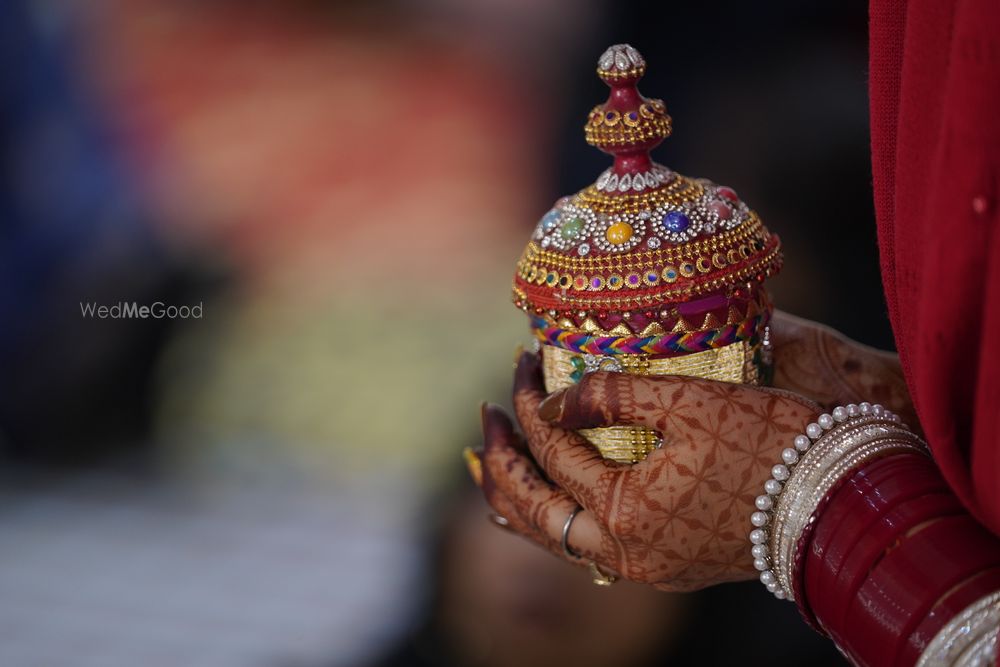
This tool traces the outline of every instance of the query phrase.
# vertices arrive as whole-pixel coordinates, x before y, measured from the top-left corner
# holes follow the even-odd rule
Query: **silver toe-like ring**
[[[568,539],[572,524],[578,513],[582,511],[584,507],[577,505],[575,509],[569,514],[562,528],[561,545],[563,552],[568,558],[575,559],[580,559],[581,556],[573,551],[569,546]]]

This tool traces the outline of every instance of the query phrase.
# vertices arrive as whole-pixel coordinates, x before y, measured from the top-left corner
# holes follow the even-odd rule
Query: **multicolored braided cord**
[[[770,313],[761,313],[739,323],[726,325],[717,329],[684,333],[670,333],[662,335],[642,337],[638,336],[597,336],[583,332],[576,332],[549,325],[544,318],[533,317],[531,323],[534,335],[543,343],[575,352],[596,355],[645,354],[650,355],[673,356],[688,354],[723,347],[740,341],[753,341],[760,337],[770,317]]]

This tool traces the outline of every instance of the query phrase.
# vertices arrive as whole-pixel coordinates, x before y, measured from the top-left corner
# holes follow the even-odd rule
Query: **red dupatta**
[[[895,339],[922,427],[945,478],[970,511],[993,532],[1000,535],[1000,234],[998,228],[1000,169],[1000,2],[996,0],[872,0],[870,7],[870,93],[874,191],[883,278]]]

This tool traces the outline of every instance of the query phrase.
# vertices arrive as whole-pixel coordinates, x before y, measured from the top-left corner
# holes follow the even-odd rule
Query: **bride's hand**
[[[770,324],[774,353],[774,387],[794,392],[812,399],[828,410],[836,406],[865,401],[881,404],[899,415],[909,425],[916,427],[917,422],[897,355],[868,347],[851,340],[829,327],[776,310]]]
[[[586,375],[581,382],[546,399],[537,356],[525,352],[519,361],[515,382],[514,405],[525,436],[518,437],[509,418],[497,407],[484,407],[483,488],[489,502],[513,529],[544,545],[558,555],[581,564],[594,560],[603,570],[670,591],[693,590],[721,582],[754,578],[748,520],[772,466],[780,461],[780,454],[821,410],[810,401],[787,392],[680,377],[641,377],[618,373],[599,372]],[[604,459],[575,429],[613,424],[640,424],[663,433],[664,444],[641,463],[627,466]],[[573,521],[568,544],[582,559],[567,558],[560,544],[564,522],[578,504],[584,508]]]

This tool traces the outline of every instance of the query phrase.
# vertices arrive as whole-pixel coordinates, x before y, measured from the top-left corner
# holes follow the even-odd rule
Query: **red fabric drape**
[[[874,190],[883,278],[898,350],[925,434],[945,478],[970,511],[994,533],[1000,534],[1000,234],[998,228],[1000,165],[1000,0],[872,0],[870,7],[870,92]]]

